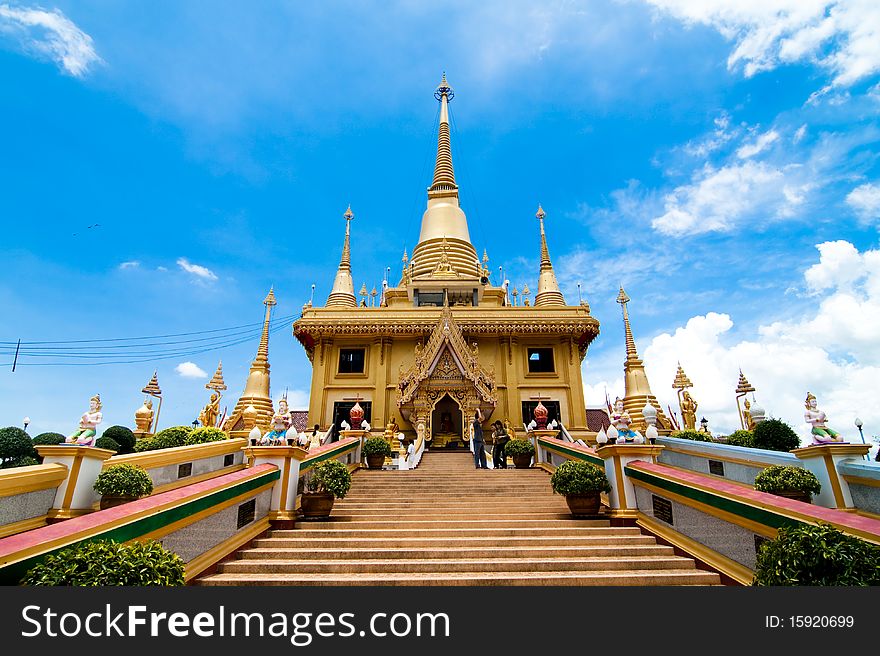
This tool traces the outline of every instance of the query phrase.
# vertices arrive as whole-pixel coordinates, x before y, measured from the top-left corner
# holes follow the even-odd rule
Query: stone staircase
[[[416,471],[359,471],[354,475],[352,487],[345,499],[336,501],[329,521],[299,521],[294,530],[276,530],[237,554],[238,558],[221,563],[216,573],[197,579],[199,585],[598,585],[720,585],[719,575],[697,569],[693,560],[675,555],[671,547],[658,545],[652,536],[642,534],[637,527],[611,527],[607,520],[573,520],[563,497],[552,494],[547,473],[539,469],[475,470],[469,452],[427,452]]]

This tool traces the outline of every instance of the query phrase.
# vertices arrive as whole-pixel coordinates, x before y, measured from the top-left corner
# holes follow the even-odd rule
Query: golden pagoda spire
[[[350,225],[354,216],[350,204],[344,215],[346,222],[346,228],[342,255],[331,292],[326,303],[326,307],[357,307],[357,302],[355,297],[351,269],[350,238]]]
[[[157,374],[157,370],[154,370],[154,374],[149,382],[142,390],[143,393],[153,396],[161,396],[162,392],[158,383]]]
[[[218,362],[218,366],[211,380],[205,385],[206,389],[214,390],[219,392],[228,389],[223,379],[222,366],[222,360]]]
[[[274,412],[273,405],[270,394],[270,367],[268,357],[268,339],[272,307],[277,304],[274,294],[274,288],[271,288],[263,303],[266,307],[261,337],[256,356],[251,365],[243,394],[238,400],[232,414],[226,422],[223,430],[238,432],[241,437],[248,431],[243,429],[243,418],[242,414],[248,406],[253,406],[257,413],[257,425],[267,430]]]
[[[624,322],[626,343],[626,359],[624,365],[624,378],[625,384],[624,407],[629,413],[635,423],[643,430],[646,426],[642,410],[647,402],[657,410],[657,424],[662,434],[668,433],[669,420],[665,416],[656,398],[652,393],[643,362],[638,355],[630,324],[627,307],[627,303],[631,301],[621,285],[616,301],[621,304]]]
[[[694,386],[685,373],[679,361],[678,363],[676,375],[672,385],[672,389],[683,390]]]
[[[538,290],[535,296],[534,306],[565,306],[565,301],[557,282],[550,258],[545,236],[544,223],[545,213],[540,204],[536,216],[539,220],[541,244],[541,257]]]
[[[458,188],[455,179],[452,161],[448,105],[455,95],[444,74],[434,94],[440,105],[437,152],[433,179],[428,191],[428,205],[422,219],[419,241],[412,254],[413,279],[431,275],[441,257],[441,239],[446,238],[449,243],[448,259],[454,271],[467,278],[479,279],[481,274],[479,258],[470,240],[466,216],[459,206]]]
[[[736,399],[740,421],[743,429],[748,429],[746,417],[740,404],[740,399],[746,396],[750,392],[754,392],[755,390],[754,386],[749,382],[740,368],[739,373],[739,378],[736,390]]]
[[[435,96],[440,103],[440,115],[438,131],[438,147],[432,184],[429,190],[429,198],[433,195],[453,195],[457,198],[458,187],[455,180],[451,151],[450,133],[448,115],[448,103],[454,96],[454,92],[448,83],[444,72],[440,83],[435,92]]]

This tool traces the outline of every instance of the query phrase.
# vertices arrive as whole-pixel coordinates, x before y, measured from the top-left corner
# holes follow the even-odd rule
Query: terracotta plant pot
[[[529,468],[531,463],[532,456],[525,454],[511,455],[515,468]]]
[[[327,492],[321,493],[307,492],[302,495],[302,502],[301,507],[304,518],[325,518],[330,515],[334,501],[334,494]]]
[[[102,510],[119,506],[138,499],[136,496],[120,495],[102,495],[100,502],[100,509]]]
[[[812,496],[810,493],[806,493],[799,490],[782,490],[784,491],[774,492],[775,495],[790,499],[801,501],[808,504],[812,503]]]
[[[599,514],[600,502],[600,493],[597,492],[582,494],[566,495],[565,499],[573,516],[577,517],[586,516],[595,516]]]
[[[380,469],[383,467],[385,460],[385,456],[380,454],[370,455],[366,456],[366,462],[369,469]]]

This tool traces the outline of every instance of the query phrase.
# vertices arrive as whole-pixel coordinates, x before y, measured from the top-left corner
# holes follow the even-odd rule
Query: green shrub
[[[726,444],[744,447],[754,448],[754,436],[752,431],[744,430],[738,430],[727,436]]]
[[[67,437],[62,434],[54,432],[45,432],[34,437],[32,441],[33,445],[57,445],[63,443]]]
[[[812,494],[819,494],[822,485],[813,473],[803,468],[790,466],[772,466],[765,469],[755,477],[754,488],[759,491],[775,494],[780,492],[792,490]]]
[[[307,485],[309,491],[314,492],[329,492],[333,494],[335,498],[344,498],[351,486],[351,475],[348,470],[347,466],[337,460],[328,460],[321,463],[316,466]]]
[[[126,544],[103,540],[85,543],[81,542],[56,554],[50,554],[39,564],[27,572],[20,584],[32,586],[178,586],[185,584],[185,565],[178,555],[165,549],[157,542],[136,543]]]
[[[598,467],[585,461],[567,460],[554,471],[550,481],[554,492],[565,496],[577,494],[584,494],[592,492],[611,492],[611,487],[604,471]]]
[[[135,444],[137,440],[133,432],[127,427],[119,425],[115,425],[108,428],[103,432],[102,437],[109,438],[115,441],[120,446],[117,450],[120,454],[124,454],[133,452]]]
[[[0,468],[5,469],[20,467],[37,465],[41,464],[39,460],[30,456],[24,456],[16,459],[5,461]]]
[[[205,443],[221,441],[229,439],[228,434],[218,428],[212,427],[202,427],[191,431],[184,441],[187,446]]]
[[[530,456],[534,455],[535,451],[534,447],[530,440],[524,439],[512,439],[504,446],[504,451],[505,455],[513,457],[513,456],[526,455]]]
[[[153,489],[153,483],[148,473],[141,467],[129,464],[120,464],[110,466],[99,474],[93,486],[94,490],[100,494],[110,496],[121,496],[142,497],[151,494]]]
[[[379,437],[369,437],[364,443],[362,450],[363,456],[378,456],[391,457],[392,450],[386,439]]]
[[[105,435],[103,435],[96,440],[94,446],[97,448],[110,450],[115,452],[119,452],[121,447],[115,440]]]
[[[15,461],[25,457],[29,457],[33,458],[37,455],[30,437],[23,429],[12,426],[0,429],[0,462]]]
[[[757,424],[753,432],[754,442],[754,447],[769,450],[787,452],[800,447],[800,439],[791,427],[783,421],[776,419],[768,419]]]
[[[714,442],[711,435],[705,432],[689,429],[674,431],[670,434],[670,437],[695,441],[706,442]]]
[[[802,525],[795,527],[784,527],[779,529],[777,538],[762,545],[757,556],[755,577],[752,585],[766,586],[880,586],[880,547],[858,538],[847,535],[829,525]]]
[[[143,439],[137,441],[134,448],[134,452],[140,452],[184,446],[188,437],[193,431],[192,427],[184,426],[177,426],[164,429],[152,437]]]

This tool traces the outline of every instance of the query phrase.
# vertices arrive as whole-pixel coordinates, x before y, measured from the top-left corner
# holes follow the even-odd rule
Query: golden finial
[[[360,297],[361,296],[366,296],[369,294],[368,293],[365,282],[364,282],[359,292]]]
[[[538,209],[536,213],[536,218],[540,219],[538,220],[542,220],[545,218],[546,214],[542,208],[542,207],[539,203]]]
[[[618,296],[616,300],[617,303],[624,305],[631,300],[626,293],[624,289],[621,284]]]
[[[531,293],[527,284],[523,285],[522,294],[524,296],[529,296],[530,294]]]
[[[343,215],[346,220],[349,221],[353,220],[354,216],[354,214],[351,209],[351,205],[349,204],[347,209]]]
[[[688,388],[693,387],[692,383],[685,373],[679,361],[677,372],[672,387],[676,389],[682,390]]]
[[[269,306],[273,306],[277,304],[274,293],[274,286],[272,286],[266,298],[264,299],[263,304]]]
[[[486,248],[484,251],[482,261],[485,265],[486,264],[489,262],[489,259]]]
[[[218,366],[211,380],[205,385],[206,389],[218,390],[227,390],[227,387],[224,381],[222,371],[222,361],[218,361]]]
[[[409,259],[406,247],[403,254],[402,261],[405,265],[408,263]]]
[[[755,388],[751,385],[744,375],[740,368],[739,375],[739,379],[737,389],[736,387],[737,396],[742,396],[749,392],[754,392]]]
[[[157,376],[157,371],[155,371],[151,379],[147,385],[142,389],[142,392],[154,396],[161,396],[162,393],[158,383]]]

